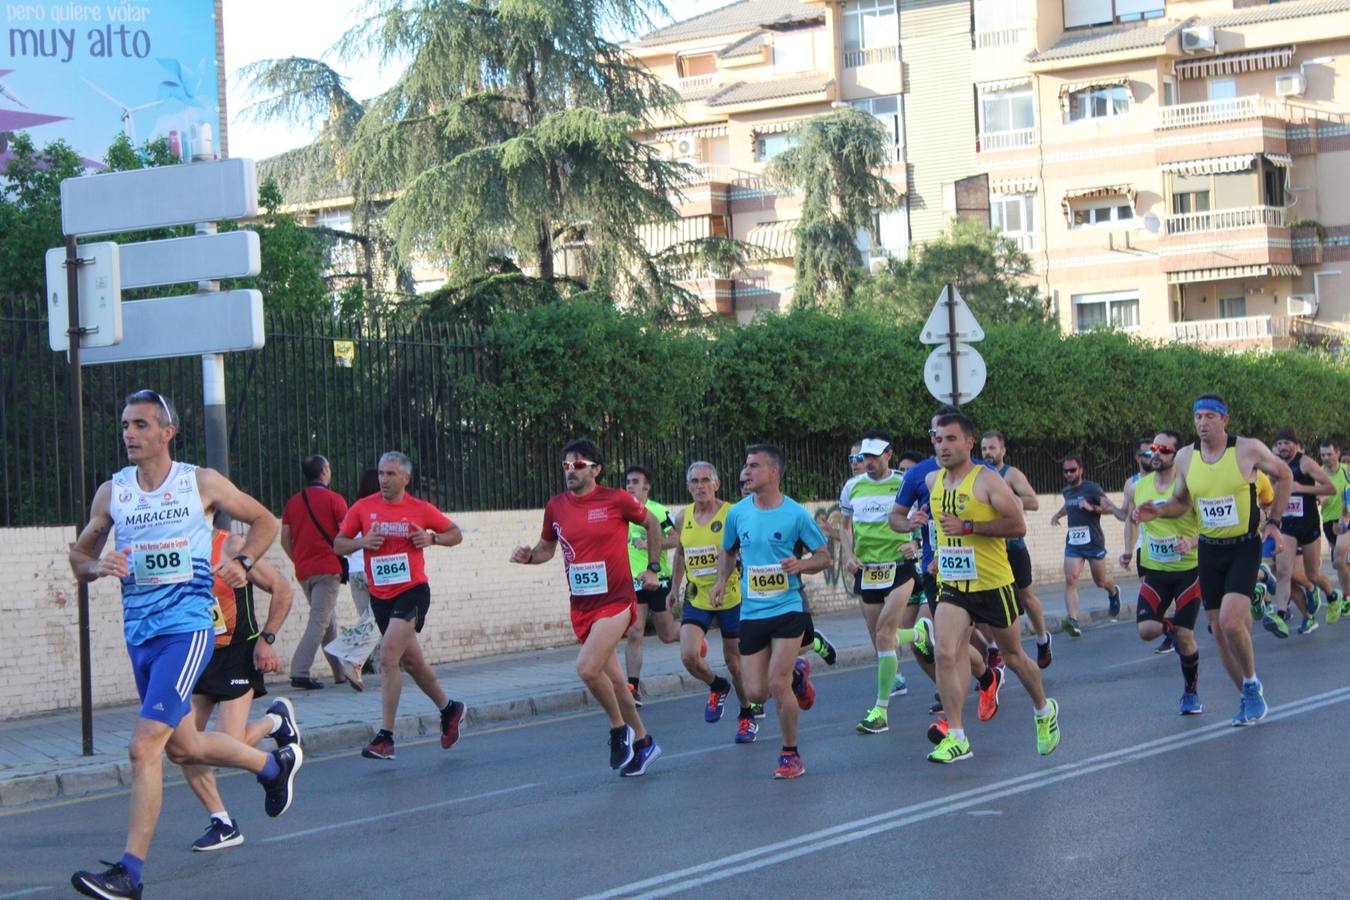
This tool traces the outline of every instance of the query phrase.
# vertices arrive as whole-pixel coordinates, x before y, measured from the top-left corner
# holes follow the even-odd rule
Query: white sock
[[[1050,637],[1048,633],[1042,634],[1037,634],[1036,641],[1038,645],[1042,646],[1050,642]]]
[[[1259,685],[1259,679],[1255,677],[1250,678],[1244,678],[1243,683],[1244,688],[1249,685],[1255,684]]]
[[[874,705],[879,708],[883,710],[887,710],[888,708],[889,699],[888,698],[884,700],[876,700]]]
[[[1047,702],[1044,707],[1035,710],[1035,715],[1040,716],[1045,716],[1050,714],[1051,708],[1047,700]]]
[[[268,736],[273,736],[284,727],[284,722],[280,716],[269,712],[265,717],[271,722],[271,728],[268,733]]]
[[[996,642],[992,640],[988,642],[988,650],[998,651],[998,646]]]
[[[948,734],[959,741],[965,741],[965,736],[964,729],[951,729]]]
[[[219,812],[211,812],[210,817],[215,820],[219,821],[227,827],[233,827],[232,819],[226,811],[221,811]]]

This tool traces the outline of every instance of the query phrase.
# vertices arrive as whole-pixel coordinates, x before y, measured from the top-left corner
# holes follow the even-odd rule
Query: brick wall
[[[535,542],[542,516],[541,510],[453,514],[465,535],[464,544],[452,549],[435,548],[427,552],[427,568],[433,591],[433,606],[421,639],[430,660],[435,663],[572,644],[560,558],[540,567],[514,566],[506,562],[512,546]],[[65,559],[73,528],[0,529],[0,575],[8,588],[0,598],[0,620],[9,638],[0,659],[0,721],[79,705],[79,668],[76,586]],[[116,583],[106,578],[90,585],[94,703],[101,706],[132,701],[136,696],[121,631],[121,607]],[[1040,512],[1029,514],[1029,540],[1037,582],[1059,584],[1064,528],[1050,529],[1048,519],[1059,506],[1059,496],[1042,497]],[[812,610],[826,612],[851,607],[854,601],[843,592],[837,567],[806,579]],[[304,624],[307,608],[297,588],[297,604],[277,640],[279,654],[286,665]],[[1105,523],[1113,570],[1121,539],[1119,524]],[[339,623],[348,625],[356,616],[345,587],[339,603]],[[277,545],[265,558],[289,576],[293,571]],[[820,519],[829,521],[838,503],[811,503]],[[325,668],[320,660],[313,672],[321,676]]]

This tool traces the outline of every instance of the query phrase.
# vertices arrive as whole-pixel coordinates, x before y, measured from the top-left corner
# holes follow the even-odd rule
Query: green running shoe
[[[1071,617],[1064,617],[1061,622],[1062,630],[1071,636],[1076,637],[1081,637],[1082,633],[1081,626],[1075,618]]]
[[[1289,635],[1289,628],[1283,617],[1271,610],[1267,609],[1262,619],[1263,627],[1280,639],[1286,639]]]
[[[1337,623],[1341,615],[1342,598],[1338,590],[1333,590],[1331,597],[1327,606],[1326,621],[1328,625]]]
[[[948,734],[927,757],[928,761],[939,764],[948,764],[972,758],[973,754],[968,740],[957,740],[953,735]]]
[[[1307,600],[1308,610],[1309,617],[1315,616],[1321,608],[1323,604],[1323,596],[1320,588],[1314,586]]]
[[[1259,582],[1254,586],[1253,597],[1251,604],[1251,613],[1254,620],[1259,621],[1264,618],[1266,611],[1266,596],[1267,592],[1264,584]]]
[[[931,622],[926,618],[919,618],[916,622],[914,628],[915,636],[912,645],[916,652],[928,659],[932,659],[933,653]]]
[[[1046,698],[1049,709],[1048,715],[1035,715],[1035,720],[1037,736],[1037,747],[1039,755],[1048,755],[1056,749],[1060,742],[1060,730],[1058,724],[1058,703],[1052,698]]]
[[[1342,617],[1350,617],[1350,596],[1346,596],[1342,601],[1341,614]]]
[[[860,734],[880,734],[889,731],[886,711],[879,707],[873,706],[863,719],[857,724],[856,729]]]

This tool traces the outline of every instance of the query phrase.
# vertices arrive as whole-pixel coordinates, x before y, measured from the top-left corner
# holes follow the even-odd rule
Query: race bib
[[[690,576],[703,578],[716,575],[717,550],[715,546],[708,546],[685,548],[684,557],[686,570]]]
[[[1239,521],[1234,497],[1230,495],[1222,497],[1209,497],[1199,498],[1198,503],[1200,517],[1203,525],[1208,528],[1215,528],[1238,525]]]
[[[132,545],[132,565],[135,584],[141,586],[152,586],[187,582],[193,579],[193,571],[189,540],[185,536],[161,541],[139,542]]]
[[[378,586],[387,586],[406,583],[411,581],[411,575],[409,558],[407,553],[385,555],[374,557],[370,560],[371,576],[371,584]]]
[[[1301,517],[1304,515],[1304,504],[1305,496],[1300,493],[1295,493],[1290,495],[1285,514],[1286,516]]]
[[[789,586],[788,575],[784,571],[780,563],[770,565],[750,566],[746,567],[747,588],[747,597],[753,599],[764,599],[776,597],[786,593]]]
[[[941,581],[972,581],[978,579],[974,547],[956,547],[940,546],[938,550],[938,576]]]
[[[1177,547],[1177,536],[1156,537],[1148,536],[1147,540],[1148,556],[1150,560],[1162,563],[1172,563],[1181,561],[1181,555]]]
[[[569,566],[567,575],[571,594],[575,596],[590,596],[608,594],[608,587],[606,566],[604,561],[588,563],[574,563]]]
[[[1088,527],[1073,527],[1068,529],[1067,538],[1068,545],[1077,546],[1086,545],[1091,543],[1091,529]]]
[[[224,635],[227,630],[227,624],[223,610],[218,599],[213,601],[211,612],[213,633],[217,636]]]
[[[889,590],[894,585],[898,564],[893,562],[890,563],[874,563],[863,564],[861,572],[861,585],[863,589],[874,590]]]

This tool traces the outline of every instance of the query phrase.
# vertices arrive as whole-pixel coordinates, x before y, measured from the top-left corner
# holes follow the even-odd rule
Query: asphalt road
[[[1272,714],[1255,728],[1231,728],[1238,695],[1222,674],[1209,637],[1201,636],[1203,716],[1183,719],[1175,713],[1181,686],[1176,655],[1157,656],[1123,623],[1061,640],[1046,685],[1061,704],[1062,746],[1048,759],[1036,755],[1030,701],[1011,677],[997,718],[978,724],[971,699],[967,727],[975,759],[945,767],[926,763],[929,691],[910,663],[911,695],[892,699],[891,733],[863,737],[852,728],[871,703],[872,671],[816,669],[817,704],[803,716],[800,744],[808,775],[790,782],[772,780],[778,737],[772,706],[756,745],[734,746],[734,710],[717,726],[702,722],[702,696],[649,703],[642,712],[665,752],[644,778],[620,779],[608,769],[605,724],[594,712],[470,732],[448,753],[432,741],[400,744],[395,762],[367,761],[352,753],[310,757],[299,776],[297,800],[285,818],[268,820],[251,777],[222,778],[222,792],[248,838],[242,847],[210,854],[188,852],[207,818],[183,785],[170,786],[147,872],[147,896],[200,898],[293,895],[361,897],[454,896],[551,897],[669,895],[712,897],[835,895],[1106,897],[1160,894],[1185,897],[1347,896],[1350,892],[1350,845],[1343,808],[1350,774],[1350,684],[1343,661],[1350,646],[1350,626],[1324,627],[1312,636],[1279,642],[1257,631],[1258,663]],[[69,874],[120,854],[128,802],[124,791],[0,812],[0,898],[70,895]]]

